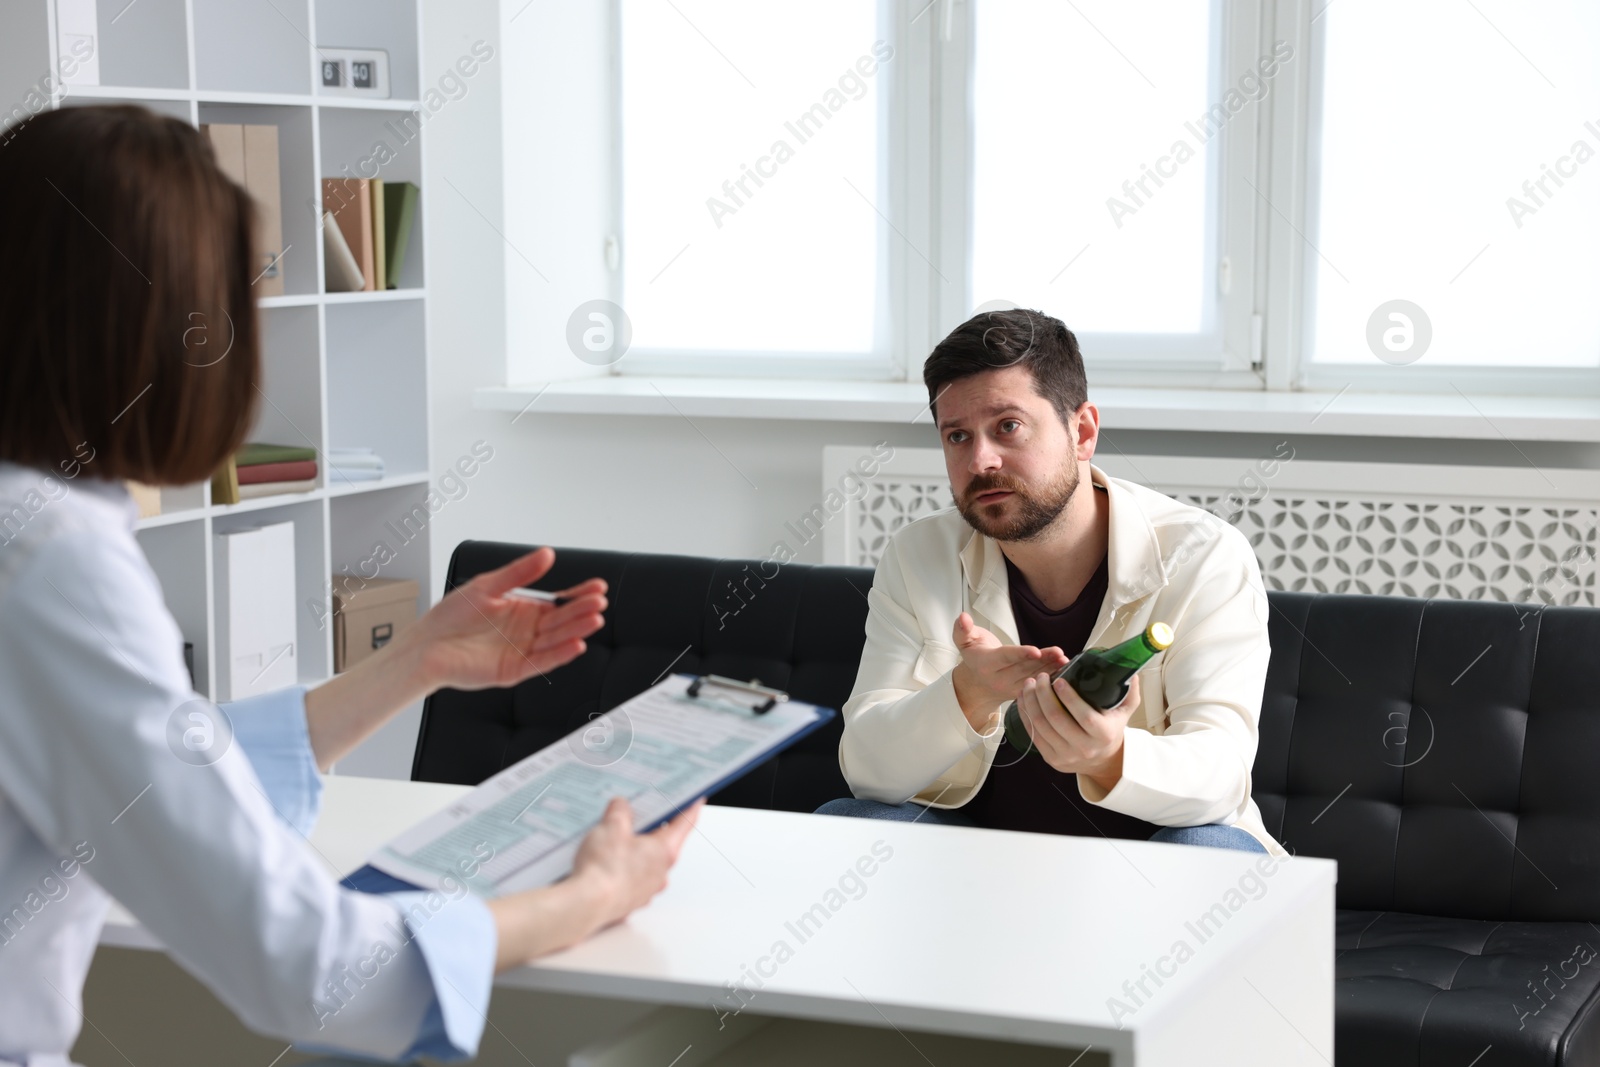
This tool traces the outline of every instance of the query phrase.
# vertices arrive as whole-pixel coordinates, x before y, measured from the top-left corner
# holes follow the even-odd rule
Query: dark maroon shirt
[[[983,827],[1036,832],[1131,839],[1148,839],[1159,826],[1091,804],[1080,795],[1075,774],[1057,772],[1036,752],[1022,759],[1010,744],[1002,741],[987,779],[974,799],[960,809]],[[1069,657],[1076,656],[1084,647],[1098,617],[1108,586],[1108,560],[1104,559],[1074,603],[1058,611],[1051,611],[1034,595],[1020,571],[1007,559],[1010,598],[1020,643],[1043,648],[1058,646]]]

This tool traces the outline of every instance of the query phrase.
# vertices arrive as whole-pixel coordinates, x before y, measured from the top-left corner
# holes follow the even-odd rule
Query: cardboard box
[[[339,673],[359,663],[390,642],[416,619],[419,584],[409,579],[363,579],[337,574],[333,578],[334,672]]]

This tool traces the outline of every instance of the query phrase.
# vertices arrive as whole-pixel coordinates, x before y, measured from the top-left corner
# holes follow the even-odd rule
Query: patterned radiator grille
[[[1176,498],[1220,515],[1245,533],[1255,551],[1265,583],[1271,589],[1495,600],[1525,603],[1594,605],[1599,508],[1593,506],[1460,503],[1362,498],[1356,494],[1273,491],[1229,514],[1226,487],[1167,490]],[[883,478],[868,485],[850,541],[853,564],[875,566],[888,538],[903,525],[951,505],[949,485],[944,479]]]

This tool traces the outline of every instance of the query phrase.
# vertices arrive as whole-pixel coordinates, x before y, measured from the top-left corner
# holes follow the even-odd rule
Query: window
[[[889,377],[886,257],[886,74],[895,54],[874,4],[860,0],[812,0],[800,7],[722,0],[621,0],[620,69],[622,299],[634,333],[626,370],[666,365],[712,367],[738,356],[743,366],[776,362],[793,369],[796,357],[872,368],[879,377]]]
[[[936,242],[941,250],[941,283],[934,306],[933,341],[992,301],[1039,308],[1060,318],[1077,332],[1091,375],[1100,384],[1255,384],[1254,255],[1257,215],[1251,193],[1262,114],[1282,61],[1257,45],[1258,22],[1243,4],[1211,0],[960,0],[938,0],[947,17],[933,44],[940,95]]]
[[[1043,0],[977,3],[973,30],[970,290],[974,303],[1002,299],[1055,313],[1081,334],[1208,334],[1216,327],[1215,279],[1218,148],[1231,114],[1205,117],[1215,94],[1213,5],[1195,0],[1143,3]]]
[[[1600,8],[1573,0],[1545,3],[1341,0],[1316,20],[1321,76],[1313,81],[1314,165],[1305,256],[1310,291],[1305,347],[1309,360],[1334,376],[1354,366],[1390,365],[1440,369],[1490,366],[1592,368],[1600,365],[1600,246],[1592,239],[1600,230],[1600,73],[1592,59],[1600,44]]]
[[[1223,300],[1229,280],[1249,278],[1248,254],[1220,274],[1230,244],[1222,192],[1227,170],[1253,158],[1256,96],[1226,97],[1222,0],[1149,0],[1133,6],[1111,0],[935,0],[826,0],[797,9],[714,0],[619,0],[620,289],[633,329],[632,349],[620,372],[787,373],[901,377],[915,368],[931,344],[985,301],[1000,299],[1061,314],[1081,335],[1089,358],[1160,359],[1210,369],[1248,366],[1248,290],[1237,287],[1231,338]],[[939,150],[928,135],[937,125],[961,131]],[[1234,239],[1249,242],[1249,214],[1232,221]],[[913,205],[947,217],[943,230]],[[941,183],[935,175],[954,167],[960,177]]]
[[[799,7],[718,0],[618,0],[614,283],[633,324],[633,348],[614,372],[914,379],[931,346],[980,307],[1003,302],[1055,313],[1077,332],[1097,384],[1600,393],[1600,243],[1600,113],[1600,7],[1577,0],[1522,6],[1510,0],[1101,0],[819,0]]]

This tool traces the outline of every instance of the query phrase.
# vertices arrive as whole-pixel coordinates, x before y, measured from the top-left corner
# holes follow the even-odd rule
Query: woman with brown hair
[[[112,895],[251,1028],[312,1048],[390,1058],[474,1056],[495,973],[581,940],[645,903],[663,887],[698,808],[649,835],[633,834],[631,811],[618,799],[581,848],[572,875],[556,885],[484,902],[466,893],[362,894],[339,887],[303,836],[315,819],[323,771],[398,712],[437,688],[505,687],[575,659],[602,624],[606,584],[597,578],[570,588],[561,607],[504,595],[548,572],[555,554],[544,548],[456,589],[376,655],[314,689],[296,687],[228,705],[232,744],[196,766],[171,742],[201,699],[190,689],[177,625],[133,533],[135,511],[122,479],[177,486],[208,478],[244,440],[261,393],[249,197],[223,174],[195,128],[132,106],[53,110],[18,125],[0,145],[0,712],[0,1064],[63,1065],[81,1024],[81,988]],[[194,325],[232,323],[233,347],[220,359],[195,349]]]

